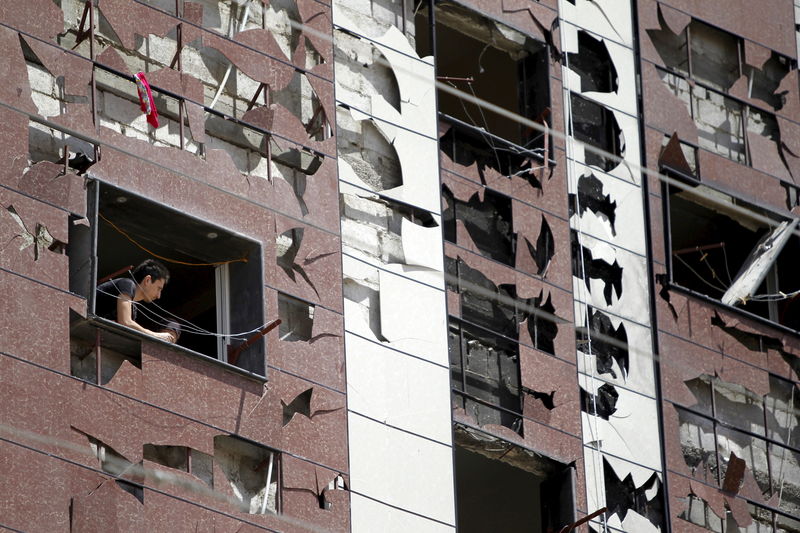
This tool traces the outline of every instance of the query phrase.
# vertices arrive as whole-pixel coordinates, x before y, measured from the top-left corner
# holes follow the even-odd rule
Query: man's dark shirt
[[[112,320],[117,321],[117,303],[118,297],[122,294],[127,294],[132,300],[135,295],[136,283],[133,279],[127,278],[117,278],[103,283],[97,287],[95,307],[95,315]],[[136,321],[137,311],[137,307],[132,301],[131,310],[131,318]]]

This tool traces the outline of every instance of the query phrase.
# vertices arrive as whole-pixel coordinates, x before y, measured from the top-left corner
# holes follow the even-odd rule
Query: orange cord
[[[215,266],[239,262],[246,262],[248,261],[246,257],[232,260],[207,263],[190,263],[167,258],[159,255],[146,248],[131,237],[124,231],[113,223],[100,213],[97,213],[99,217],[136,246],[156,258],[166,262],[187,266]]]

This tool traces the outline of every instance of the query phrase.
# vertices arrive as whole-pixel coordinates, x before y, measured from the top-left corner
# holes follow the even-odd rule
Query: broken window
[[[460,318],[450,317],[449,346],[452,391],[455,403],[466,410],[480,425],[495,424],[506,426],[522,434],[522,401],[520,385],[519,344],[519,327],[527,327],[534,347],[552,354],[558,329],[550,297],[543,294],[532,298],[519,298],[516,293],[516,286],[507,284],[496,285],[479,271],[468,266],[463,260],[446,257],[446,265],[448,289],[460,295]]]
[[[558,333],[558,323],[551,297],[542,290],[539,295],[529,298],[519,298],[514,284],[503,284],[497,285],[484,275],[480,270],[472,268],[461,258],[454,259],[446,256],[445,261],[448,289],[459,294],[460,316],[463,321],[496,333],[514,342],[518,342],[520,327],[526,327],[534,347],[549,354],[554,355],[554,340]]]
[[[453,2],[435,2],[435,48],[430,45],[428,27],[430,19],[427,4],[420,4],[416,20],[417,50],[422,57],[436,53],[437,76],[440,81],[500,107],[541,123],[548,119],[550,101],[547,45],[496,21],[488,19]],[[507,176],[532,170],[541,166],[549,149],[542,132],[522,125],[516,121],[478,106],[454,94],[440,89],[437,93],[441,118],[450,128],[440,140],[440,146],[447,156],[460,164],[469,165],[477,162],[480,169],[488,167]]]
[[[656,68],[662,80],[687,107],[698,128],[698,143],[700,147],[744,164],[752,164],[746,132],[753,132],[778,143],[778,128],[773,115],[757,109],[729,96],[727,92],[744,73],[748,76],[748,96],[760,99],[779,111],[785,103],[785,94],[776,92],[782,80],[794,66],[791,60],[774,52],[763,65],[751,66],[744,64],[742,38],[693,19],[679,34],[673,34],[659,11],[660,30],[647,30],[667,69]],[[757,124],[751,126],[751,119]]]
[[[457,244],[456,220],[462,221],[470,237],[482,255],[509,265],[514,265],[515,260],[517,239],[513,230],[512,207],[511,198],[488,189],[483,190],[483,200],[477,191],[465,202],[455,198],[447,187],[443,185],[443,196],[446,204],[442,214],[444,227],[444,237],[449,241]]]
[[[677,407],[680,429],[680,437],[684,458],[694,477],[736,493],[743,482],[743,470],[730,468],[737,461],[754,477],[766,500],[778,495],[774,512],[796,516],[800,515],[800,433],[797,407],[800,403],[798,385],[773,375],[769,376],[770,390],[766,395],[759,395],[738,384],[724,381],[716,377],[704,375],[686,382],[698,402],[689,408]]]
[[[152,444],[145,444],[143,448],[143,459],[165,466],[188,473],[198,478],[208,486],[213,488],[213,457],[209,455],[185,446],[160,445]]]
[[[449,333],[450,373],[455,403],[476,419],[479,425],[502,425],[522,434],[522,407],[519,383],[520,378],[518,345],[512,341],[482,328],[464,323],[451,316]]]
[[[259,375],[265,375],[265,345],[261,336],[264,332],[263,271],[260,246],[256,242],[125,190],[90,181],[88,204],[89,224],[70,224],[70,288],[89,300],[89,312],[93,317],[96,285],[105,279],[131,276],[130,270],[148,257],[160,259],[170,271],[170,280],[158,302],[137,303],[137,323],[156,331],[166,328],[169,322],[177,322],[182,330],[177,345],[197,353],[227,362]],[[94,316],[96,323],[109,328],[108,322]]]
[[[670,188],[667,196],[670,234],[671,279],[674,284],[733,306],[791,329],[800,330],[800,279],[795,274],[795,266],[800,259],[800,238],[797,233],[797,219],[782,220],[774,214],[707,187],[699,186],[694,192]]]
[[[575,522],[575,469],[522,447],[464,426],[456,425],[454,429],[456,500],[459,530],[466,533],[492,531],[514,532],[519,531],[559,531]]]
[[[214,479],[215,490],[228,494],[233,500],[237,501],[242,511],[251,514],[279,513],[280,479],[280,457],[278,452],[233,436],[216,436],[214,440],[214,461],[226,478],[227,487],[224,480]]]
[[[603,40],[594,37],[584,30],[578,30],[578,53],[568,53],[568,67],[580,75],[581,83],[580,92],[616,92],[618,87],[618,77],[613,61]]]
[[[618,158],[622,157],[625,145],[623,134],[613,112],[604,106],[587,99],[575,93],[571,93],[571,134],[577,140],[614,155]],[[585,154],[586,165],[596,166],[605,171],[610,171],[619,164],[617,160],[600,155],[588,149]]]
[[[729,89],[741,74],[740,64],[742,49],[742,43],[739,37],[694,19],[678,34],[673,34],[669,29],[662,14],[659,11],[660,30],[648,30],[648,34],[667,68],[686,74],[699,81],[724,91]]]

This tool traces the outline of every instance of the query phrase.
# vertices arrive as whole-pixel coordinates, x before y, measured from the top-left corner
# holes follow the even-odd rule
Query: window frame
[[[169,343],[124,326],[114,321],[95,314],[98,267],[102,253],[99,249],[99,220],[101,188],[121,193],[153,207],[186,219],[233,239],[237,240],[255,252],[249,256],[247,263],[248,277],[258,279],[258,284],[251,281],[247,288],[248,292],[255,291],[250,300],[261,304],[262,313],[257,317],[260,327],[266,323],[264,277],[263,246],[261,242],[231,230],[183,212],[138,193],[94,177],[87,180],[87,204],[86,219],[89,225],[75,224],[80,220],[76,216],[70,225],[70,236],[68,250],[70,269],[70,291],[87,300],[86,316],[80,322],[138,341],[144,341],[159,344],[177,352],[191,355],[215,363],[244,376],[263,382],[267,381],[268,373],[266,340],[262,337],[254,341],[248,350],[255,350],[249,359],[242,358],[238,359],[249,366],[240,366],[229,362],[223,346],[230,346],[230,338],[218,338],[216,353],[210,355],[179,344]],[[218,322],[231,327],[232,306],[230,301],[232,293],[230,286],[220,290],[217,281],[220,277],[219,270],[214,268],[214,292],[216,296],[215,312]],[[238,275],[233,278],[243,278],[246,276]],[[228,312],[220,312],[224,306]],[[231,276],[222,276],[230,280]],[[219,299],[222,295],[222,306]],[[143,258],[147,255],[142,251]]]
[[[774,493],[773,482],[773,467],[770,454],[773,446],[788,450],[800,455],[800,448],[780,442],[769,436],[768,418],[766,404],[770,394],[761,395],[761,408],[763,416],[764,431],[763,435],[745,428],[741,428],[718,417],[716,402],[717,388],[713,385],[720,380],[716,376],[707,381],[710,393],[710,414],[699,409],[682,405],[674,401],[669,400],[678,415],[682,411],[711,423],[713,430],[712,434],[714,441],[714,453],[716,464],[716,482],[714,486],[721,489],[723,485],[724,477],[721,472],[721,465],[719,428],[730,430],[741,433],[753,439],[757,439],[764,443],[769,487],[768,492],[771,498]],[[739,495],[756,508],[766,510],[772,513],[772,522],[774,527],[778,514],[794,520],[798,519],[784,510],[767,505],[763,502],[755,502],[743,496]],[[800,386],[795,382],[770,373],[770,378],[790,383],[796,387]],[[692,475],[692,479],[702,483],[707,482]],[[680,418],[678,418],[678,427],[680,428]],[[699,399],[696,405],[701,403]],[[683,446],[681,441],[681,453]]]
[[[667,288],[701,299],[727,310],[743,315],[749,319],[754,320],[786,333],[800,336],[800,329],[794,329],[781,323],[738,306],[723,303],[722,297],[716,298],[712,296],[685,286],[675,280],[675,269],[673,255],[673,246],[671,200],[673,192],[692,188],[672,187],[667,183],[662,183],[662,189],[663,229],[665,252],[666,273],[661,278],[666,284]],[[771,206],[763,206],[753,202],[745,200],[727,191],[719,190],[704,183],[702,186],[730,197],[739,206],[750,210],[763,212],[765,216],[779,224],[785,221],[796,221],[797,217],[779,214]],[[763,281],[768,283],[776,269],[777,263],[780,252],[771,261]],[[800,226],[796,226],[794,235],[788,238],[800,239],[796,232],[800,230]],[[772,316],[775,302],[769,302],[770,306],[769,312]],[[765,236],[775,228],[770,226]],[[739,278],[738,274],[731,282],[735,282]]]

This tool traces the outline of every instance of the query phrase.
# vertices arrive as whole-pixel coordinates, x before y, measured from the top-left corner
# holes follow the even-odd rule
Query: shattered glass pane
[[[684,459],[693,476],[712,485],[717,485],[717,459],[714,440],[714,431],[712,421],[679,408],[677,408],[680,425],[680,438]]]

